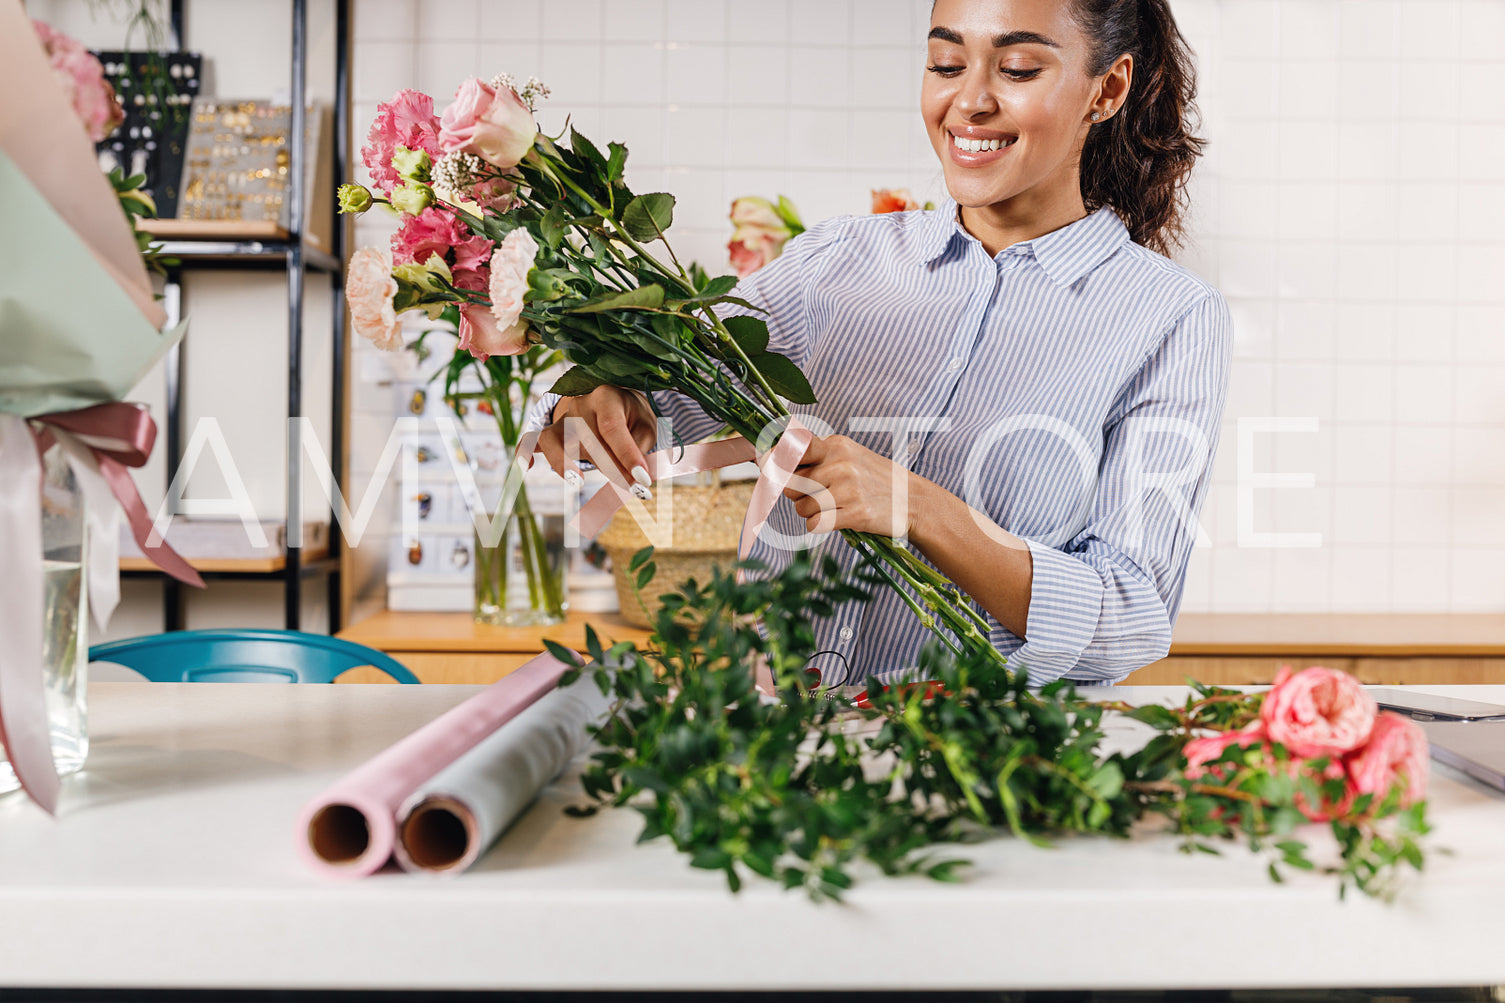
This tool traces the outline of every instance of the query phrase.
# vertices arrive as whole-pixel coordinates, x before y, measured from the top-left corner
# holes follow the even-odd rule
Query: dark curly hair
[[[1110,205],[1123,220],[1135,242],[1166,255],[1183,244],[1186,183],[1205,142],[1190,131],[1200,123],[1195,104],[1196,84],[1194,58],[1170,11],[1167,0],[1071,0],[1071,16],[1089,40],[1088,76],[1104,75],[1118,57],[1129,52],[1134,58],[1131,89],[1122,111],[1091,127],[1080,160],[1081,193],[1087,210]]]

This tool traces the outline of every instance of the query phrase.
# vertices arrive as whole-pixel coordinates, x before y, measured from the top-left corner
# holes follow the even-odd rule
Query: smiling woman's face
[[[1036,215],[1082,214],[1077,165],[1095,103],[1101,96],[1100,80],[1087,77],[1088,41],[1068,15],[1068,3],[1057,0],[938,0],[933,9],[921,109],[934,149],[943,166],[947,189],[964,210],[998,206],[1015,199],[1014,209]]]

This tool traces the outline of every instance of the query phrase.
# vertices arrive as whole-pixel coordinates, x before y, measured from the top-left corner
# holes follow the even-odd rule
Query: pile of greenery
[[[1193,779],[1182,749],[1195,735],[1237,729],[1258,715],[1262,696],[1195,684],[1183,707],[1145,706],[1082,699],[1066,680],[1030,690],[1025,675],[999,668],[994,660],[932,646],[922,656],[915,685],[871,686],[863,703],[820,688],[804,670],[816,643],[811,618],[830,616],[839,603],[865,596],[864,582],[841,577],[834,560],[801,554],[776,575],[749,561],[703,584],[691,580],[663,600],[649,647],[620,642],[607,647],[587,628],[589,662],[551,642],[552,654],[573,665],[562,686],[589,671],[614,705],[595,735],[599,747],[581,780],[593,804],[573,811],[587,815],[603,805],[632,808],[646,820],[639,842],[668,837],[695,867],[722,871],[734,892],[749,873],[806,891],[814,899],[837,899],[852,886],[855,865],[866,860],[886,874],[960,880],[964,858],[936,849],[1006,831],[1038,844],[1050,833],[1093,833],[1122,838],[1152,815],[1183,838],[1183,851],[1216,853],[1219,841],[1241,840],[1270,856],[1269,874],[1278,882],[1285,868],[1317,869],[1294,830],[1307,822],[1299,806],[1335,801],[1343,792],[1323,788],[1320,759],[1303,770],[1277,745],[1273,760],[1234,746]],[[1339,888],[1389,898],[1402,869],[1424,865],[1418,839],[1428,831],[1424,802],[1402,809],[1399,787],[1383,799],[1361,798],[1332,826],[1340,862],[1320,867],[1339,878]],[[1103,752],[1104,718],[1121,713],[1159,732],[1133,754]],[[762,660],[778,684],[777,700],[758,693],[751,668]],[[641,591],[655,574],[650,547],[631,562]]]

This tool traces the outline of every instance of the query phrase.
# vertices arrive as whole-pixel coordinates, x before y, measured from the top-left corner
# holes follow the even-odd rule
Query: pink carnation
[[[1411,805],[1424,798],[1428,776],[1428,744],[1422,729],[1410,719],[1386,711],[1376,718],[1367,743],[1350,757],[1347,764],[1351,790],[1354,795],[1371,794],[1378,800],[1383,799],[1397,782],[1404,782],[1405,788],[1401,801],[1402,805]]]
[[[393,300],[398,290],[397,282],[391,274],[391,265],[381,252],[373,248],[361,248],[351,257],[346,277],[346,295],[354,332],[359,336],[371,341],[379,349],[391,351],[402,347],[401,326],[395,315]]]
[[[1261,717],[1270,740],[1282,744],[1296,757],[1341,756],[1363,745],[1369,737],[1377,711],[1376,704],[1352,675],[1323,667],[1312,667],[1293,674],[1289,666],[1283,665],[1261,707]]]
[[[431,206],[417,216],[405,218],[402,226],[391,238],[392,258],[397,264],[426,262],[431,254],[437,254],[454,270],[474,270],[484,266],[491,254],[491,244],[485,238],[473,235],[453,212]]]
[[[433,99],[429,96],[416,90],[400,90],[390,102],[378,105],[377,114],[368,132],[367,142],[361,151],[362,159],[370,175],[373,187],[388,196],[401,179],[390,163],[398,145],[428,152],[434,160],[443,154],[439,144],[439,120],[433,113]]]
[[[104,77],[102,64],[80,42],[40,21],[33,21],[32,25],[43,45],[51,67],[62,86],[70,104],[85,128],[92,142],[97,143],[108,137],[124,121],[124,114],[113,88]]]

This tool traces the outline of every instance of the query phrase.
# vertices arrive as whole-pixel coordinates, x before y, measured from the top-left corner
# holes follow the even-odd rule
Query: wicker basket
[[[741,527],[756,482],[740,481],[721,484],[676,486],[672,487],[673,521],[672,546],[658,546],[653,559],[658,571],[638,599],[634,575],[627,569],[633,555],[651,542],[638,522],[626,508],[620,509],[596,538],[611,558],[621,614],[626,621],[645,628],[661,606],[658,596],[675,590],[690,577],[702,583],[709,579],[713,564],[727,567],[736,560]]]

